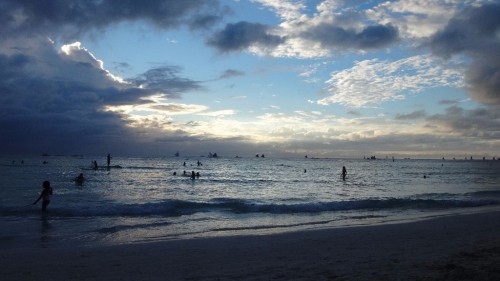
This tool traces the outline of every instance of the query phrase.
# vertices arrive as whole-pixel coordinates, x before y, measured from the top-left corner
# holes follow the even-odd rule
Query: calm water
[[[225,158],[212,159],[192,157],[148,158],[113,158],[111,169],[100,168],[96,171],[90,168],[91,161],[95,159],[103,166],[105,158],[49,157],[18,160],[13,164],[11,159],[0,159],[0,246],[14,246],[39,244],[43,246],[113,244],[223,235],[260,234],[338,226],[382,223],[459,212],[472,212],[485,207],[500,208],[500,161],[385,160],[319,159]],[[43,180],[50,180],[54,191],[48,213],[42,216],[39,206],[26,206],[38,197]],[[201,178],[194,180],[182,175],[183,170],[200,172]],[[73,178],[83,172],[86,180],[82,186],[75,185]],[[340,176],[342,166],[346,166],[349,175],[344,183]],[[203,165],[198,167],[197,161],[201,161]]]

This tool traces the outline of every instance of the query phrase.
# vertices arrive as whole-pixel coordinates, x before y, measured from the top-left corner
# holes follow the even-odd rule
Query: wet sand
[[[338,228],[270,235],[242,236],[194,239],[114,246],[41,248],[37,247],[15,247],[0,250],[0,280],[222,280],[500,280],[500,211],[464,215],[456,215],[415,222],[370,226]]]

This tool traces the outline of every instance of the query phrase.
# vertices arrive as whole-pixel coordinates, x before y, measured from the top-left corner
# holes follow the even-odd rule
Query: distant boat
[[[179,151],[178,150],[175,154],[174,153],[175,157],[179,157],[180,155]]]

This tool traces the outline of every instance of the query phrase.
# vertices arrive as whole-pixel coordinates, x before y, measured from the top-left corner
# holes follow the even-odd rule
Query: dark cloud
[[[238,51],[244,50],[254,45],[257,45],[265,47],[274,47],[284,42],[285,38],[276,35],[270,34],[271,27],[259,23],[241,22],[231,24],[227,24],[224,29],[214,34],[207,42],[207,43],[223,52]]]
[[[11,37],[18,35],[37,34],[42,33],[46,35],[62,33],[66,36],[74,36],[87,31],[105,28],[110,25],[124,21],[146,21],[162,28],[170,28],[185,24],[193,28],[205,28],[219,21],[226,11],[220,7],[218,1],[214,0],[199,1],[195,0],[150,0],[146,1],[124,0],[83,0],[69,1],[47,0],[43,1],[35,0],[0,0],[0,34]]]
[[[485,140],[496,140],[500,138],[500,108],[497,106],[474,109],[475,110],[467,110],[457,106],[452,106],[447,109],[445,114],[440,114],[431,116],[427,119],[429,127],[448,133],[453,133],[468,137],[476,137]]]
[[[459,103],[459,101],[455,100],[443,100],[439,101],[439,104],[442,105],[455,105]]]
[[[446,27],[441,31],[435,34],[430,40],[429,45],[434,54],[438,55],[445,58],[449,58],[454,55],[465,55],[471,58],[471,62],[466,72],[466,78],[467,86],[472,98],[486,104],[500,105],[500,51],[500,38],[498,35],[500,31],[500,3],[484,5],[480,7],[470,7],[462,11],[452,18]]]
[[[198,84],[188,79],[178,77],[178,67],[166,67],[149,71],[142,75],[142,88],[130,83],[121,82],[106,71],[87,50],[75,45],[67,53],[59,52],[49,42],[39,42],[36,48],[31,48],[29,53],[0,54],[0,130],[2,134],[0,141],[0,153],[6,154],[37,153],[41,152],[74,154],[83,153],[103,153],[120,149],[122,153],[141,150],[141,143],[152,141],[150,132],[142,128],[130,128],[128,121],[119,113],[105,110],[110,106],[151,103],[148,99],[151,95],[163,93],[164,88],[172,89],[170,96],[178,96],[186,91],[200,88]]]
[[[225,79],[233,77],[241,76],[245,75],[245,73],[241,71],[233,69],[227,69],[223,74],[219,76],[219,79]]]
[[[153,103],[151,96],[161,94],[168,98],[177,98],[187,91],[202,90],[202,86],[196,81],[184,78],[180,74],[181,69],[173,66],[164,66],[147,71],[134,79],[124,81],[112,75],[92,54],[77,43],[58,49],[49,38],[73,39],[85,33],[92,33],[125,21],[145,22],[163,29],[185,26],[192,29],[207,28],[218,22],[227,11],[214,0],[203,1],[193,0],[153,0],[144,2],[129,0],[78,0],[74,1],[0,0],[0,109],[0,153],[40,153],[46,151],[50,153],[101,153],[120,150],[124,153],[135,151],[140,154],[147,147],[140,144],[147,143],[151,150],[162,147],[154,145],[154,137],[160,133],[144,128],[138,128],[119,112],[107,110],[113,106]],[[180,137],[188,135],[182,131],[162,132],[162,135],[174,134]],[[115,68],[126,71],[130,65],[116,62]]]
[[[426,113],[424,110],[420,110],[407,114],[396,114],[395,119],[398,120],[413,120],[422,118],[426,117]]]
[[[313,27],[301,34],[301,37],[318,42],[325,48],[358,49],[366,50],[371,49],[376,49],[384,47],[397,41],[399,37],[397,28],[391,25],[380,25],[368,26],[359,32],[353,29],[347,29],[331,24],[324,23]]]
[[[179,67],[173,66],[163,66],[157,68],[151,69],[142,74],[138,77],[134,79],[130,79],[129,81],[134,83],[136,86],[166,93],[171,98],[179,98],[182,93],[195,90],[201,90],[204,88],[197,82],[187,78],[183,78],[178,76],[181,70]]]

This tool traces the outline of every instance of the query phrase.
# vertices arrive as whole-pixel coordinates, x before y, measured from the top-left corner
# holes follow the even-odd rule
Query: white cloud
[[[74,42],[74,43],[63,45],[60,49],[62,54],[66,55],[67,57],[76,62],[87,63],[105,72],[106,76],[115,82],[126,84],[129,84],[122,78],[114,75],[109,71],[104,68],[104,62],[98,59],[87,49],[81,46],[81,42]]]
[[[397,26],[400,32],[403,37],[410,37],[417,38],[428,37],[446,25],[449,19],[453,18],[459,6],[471,1],[465,1],[419,0],[401,0],[392,2],[388,1],[366,11],[367,16],[383,24],[391,23]]]
[[[375,105],[385,101],[404,99],[406,93],[416,93],[429,88],[442,86],[457,87],[463,87],[463,74],[457,64],[454,69],[448,64],[454,64],[453,60],[445,64],[429,56],[423,55],[406,58],[392,62],[375,59],[356,62],[352,68],[334,72],[331,74],[331,78],[325,82],[327,85],[326,90],[331,96],[317,101],[318,104],[327,105],[336,103],[352,107],[366,107]]]
[[[220,111],[203,112],[196,114],[202,116],[219,117],[223,117],[237,114],[238,111],[236,110],[218,110]]]
[[[277,14],[281,18],[287,20],[293,20],[298,18],[302,16],[300,11],[306,8],[304,1],[300,1],[278,0],[250,0],[253,2],[258,2],[264,6],[269,8]]]

